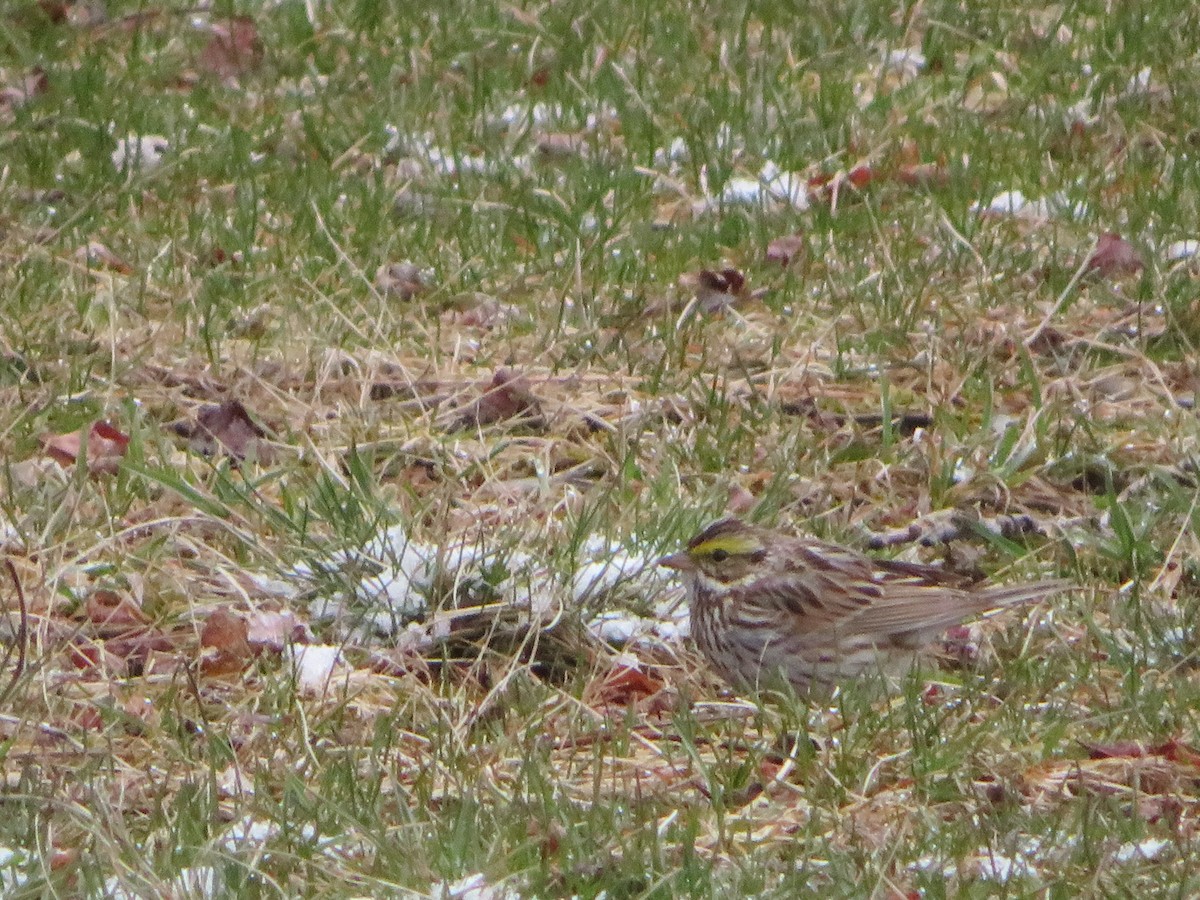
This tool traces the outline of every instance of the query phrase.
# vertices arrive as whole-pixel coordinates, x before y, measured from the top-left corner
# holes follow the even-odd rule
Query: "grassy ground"
[[[1193,896],[1200,788],[1195,557],[1197,265],[1180,242],[1199,238],[1197,11],[1189,1],[1143,4],[839,4],[483,3],[218,4],[213,12],[113,0],[107,4],[8,3],[0,32],[0,524],[5,671],[0,672],[0,883],[11,896],[796,896]],[[727,692],[665,626],[678,592],[651,564],[722,510],[853,544],[940,510],[1034,517],[1043,535],[957,541],[955,559],[1004,580],[1066,574],[1082,589],[959,635],[955,652],[885,697],[850,685],[827,706],[748,702]],[[194,424],[205,407],[233,400],[264,430],[240,461],[208,447]],[[700,271],[732,268],[747,280],[731,307],[694,287]],[[45,440],[100,421],[130,438],[126,449],[94,432],[77,454]],[[598,613],[653,629],[618,649],[598,637]],[[304,645],[339,647],[329,683]],[[943,551],[903,544],[885,551],[933,561]],[[764,163],[786,174],[759,191]],[[1103,233],[1119,236],[1086,264]]]

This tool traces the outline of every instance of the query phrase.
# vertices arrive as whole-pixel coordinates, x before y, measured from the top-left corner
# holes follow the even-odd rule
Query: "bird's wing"
[[[747,601],[746,619],[780,629],[782,633],[817,636],[853,634],[876,635],[881,639],[918,633],[935,634],[984,611],[1034,600],[1070,586],[1066,581],[1047,581],[1012,587],[975,588],[968,577],[933,566],[894,560],[878,560],[847,548],[806,538],[796,550],[795,569],[764,578]]]
[[[788,571],[764,576],[740,605],[745,625],[768,625],[782,633],[800,635],[838,632],[881,598],[882,590],[872,577],[873,561],[850,549],[807,540],[796,549],[795,567]]]
[[[924,633],[931,638],[938,633],[967,619],[995,609],[1043,599],[1048,595],[1070,587],[1070,583],[1063,580],[1052,580],[1007,586],[967,589],[946,584],[936,584],[923,577],[885,579],[881,597],[847,624],[860,631],[883,636],[900,636]]]

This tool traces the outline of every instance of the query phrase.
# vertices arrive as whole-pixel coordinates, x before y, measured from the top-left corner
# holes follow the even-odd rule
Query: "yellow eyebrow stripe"
[[[690,548],[690,553],[702,555],[710,555],[718,550],[722,550],[731,555],[745,555],[757,552],[761,546],[759,542],[752,537],[735,535],[722,535],[704,541]]]

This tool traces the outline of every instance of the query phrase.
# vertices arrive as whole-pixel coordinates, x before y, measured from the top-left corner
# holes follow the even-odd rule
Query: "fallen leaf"
[[[485,294],[477,294],[442,313],[441,318],[444,323],[460,327],[474,327],[491,329],[517,316],[520,310],[514,305],[502,302]]]
[[[794,258],[805,250],[806,244],[803,235],[798,233],[773,239],[768,245],[766,252],[766,260],[786,267],[792,262]]]
[[[245,617],[227,607],[219,607],[210,614],[201,632],[200,641],[202,647],[212,648],[248,658],[254,654],[248,640],[249,627]]]
[[[868,164],[859,164],[854,167],[846,174],[845,179],[853,186],[857,188],[861,188],[865,186],[875,179],[875,172]]]
[[[1088,259],[1087,265],[1088,271],[1094,271],[1107,278],[1134,274],[1144,268],[1144,264],[1138,251],[1126,240],[1113,232],[1101,234]]]
[[[1200,768],[1200,751],[1194,747],[1172,738],[1151,748],[1152,754],[1161,756],[1172,761]]]
[[[112,658],[121,660],[125,666],[124,674],[133,677],[146,673],[148,660],[153,653],[169,653],[177,649],[176,643],[170,636],[158,629],[148,627],[144,627],[125,632],[104,641],[104,649]]]
[[[420,269],[410,262],[383,264],[377,270],[375,276],[375,288],[384,296],[397,298],[402,301],[409,301],[424,291],[425,287],[422,281]]]
[[[949,183],[949,174],[944,165],[936,163],[901,164],[895,171],[895,177],[898,182],[911,187],[943,187]]]
[[[44,69],[39,66],[32,69],[20,78],[17,84],[0,87],[0,107],[15,108],[48,91],[49,81]]]
[[[42,436],[43,451],[62,466],[74,465],[78,460],[86,440],[86,458],[88,471],[92,474],[110,474],[116,471],[129,443],[129,437],[104,421],[96,421],[89,428],[65,434]]]
[[[227,607],[220,607],[210,614],[201,633],[201,647],[206,651],[201,654],[201,671],[207,675],[235,674],[242,671],[247,663],[255,654],[248,640],[249,632],[248,624],[242,616]]]
[[[572,133],[544,133],[538,137],[536,144],[536,150],[541,157],[548,160],[578,158],[585,156],[588,149],[588,145],[583,135]]]
[[[88,622],[94,627],[96,634],[105,637],[124,633],[147,624],[148,619],[132,597],[110,589],[101,589],[93,590],[86,600],[86,614]]]
[[[130,265],[101,242],[91,241],[75,250],[74,258],[88,269],[105,269],[126,275],[130,274],[134,271]]]
[[[246,637],[247,643],[253,650],[279,653],[290,643],[307,643],[309,636],[306,627],[297,620],[293,613],[284,611],[259,611],[251,614],[246,624],[247,628]]]
[[[124,662],[106,650],[103,641],[98,640],[80,639],[69,644],[66,648],[67,657],[71,664],[77,669],[85,671],[97,670],[103,673],[124,674]]]
[[[589,688],[587,700],[593,706],[627,706],[640,700],[658,693],[663,688],[663,681],[633,666],[618,664],[605,674],[599,681]]]
[[[257,69],[261,65],[264,54],[263,46],[253,19],[247,16],[235,16],[223,21],[213,23],[211,38],[201,53],[198,62],[200,69],[216,75],[223,80],[234,80],[239,76]]]
[[[38,0],[37,5],[43,13],[52,24],[61,24],[67,20],[69,11],[72,4],[71,0]]]
[[[240,401],[232,400],[218,405],[206,405],[199,410],[194,424],[176,426],[176,430],[188,437],[193,450],[207,456],[222,451],[237,460],[245,460],[253,451],[262,459],[263,454],[257,445],[265,433],[252,419]]]
[[[1124,741],[1108,744],[1100,744],[1081,742],[1082,746],[1088,751],[1089,758],[1096,760],[1122,758],[1144,758],[1151,755],[1142,743],[1134,741]]]
[[[738,270],[733,268],[726,268],[718,271],[703,269],[696,273],[687,273],[679,279],[680,288],[693,291],[700,309],[706,313],[714,313],[732,306],[749,297],[745,276]]]
[[[867,163],[860,163],[847,171],[841,171],[831,174],[822,173],[809,179],[808,184],[811,194],[819,194],[828,199],[836,198],[844,187],[848,186],[857,189],[863,188],[876,179],[876,173]]]
[[[485,394],[460,410],[449,426],[449,430],[481,427],[500,422],[512,421],[530,427],[541,427],[544,423],[540,402],[531,390],[527,379],[506,369],[498,369],[495,374]]]

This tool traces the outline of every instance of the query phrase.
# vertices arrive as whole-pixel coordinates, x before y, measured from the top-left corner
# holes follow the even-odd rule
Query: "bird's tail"
[[[1074,583],[1067,579],[1048,579],[1038,582],[991,586],[977,593],[978,607],[981,611],[1002,608],[1042,600],[1051,595],[1076,587]]]

